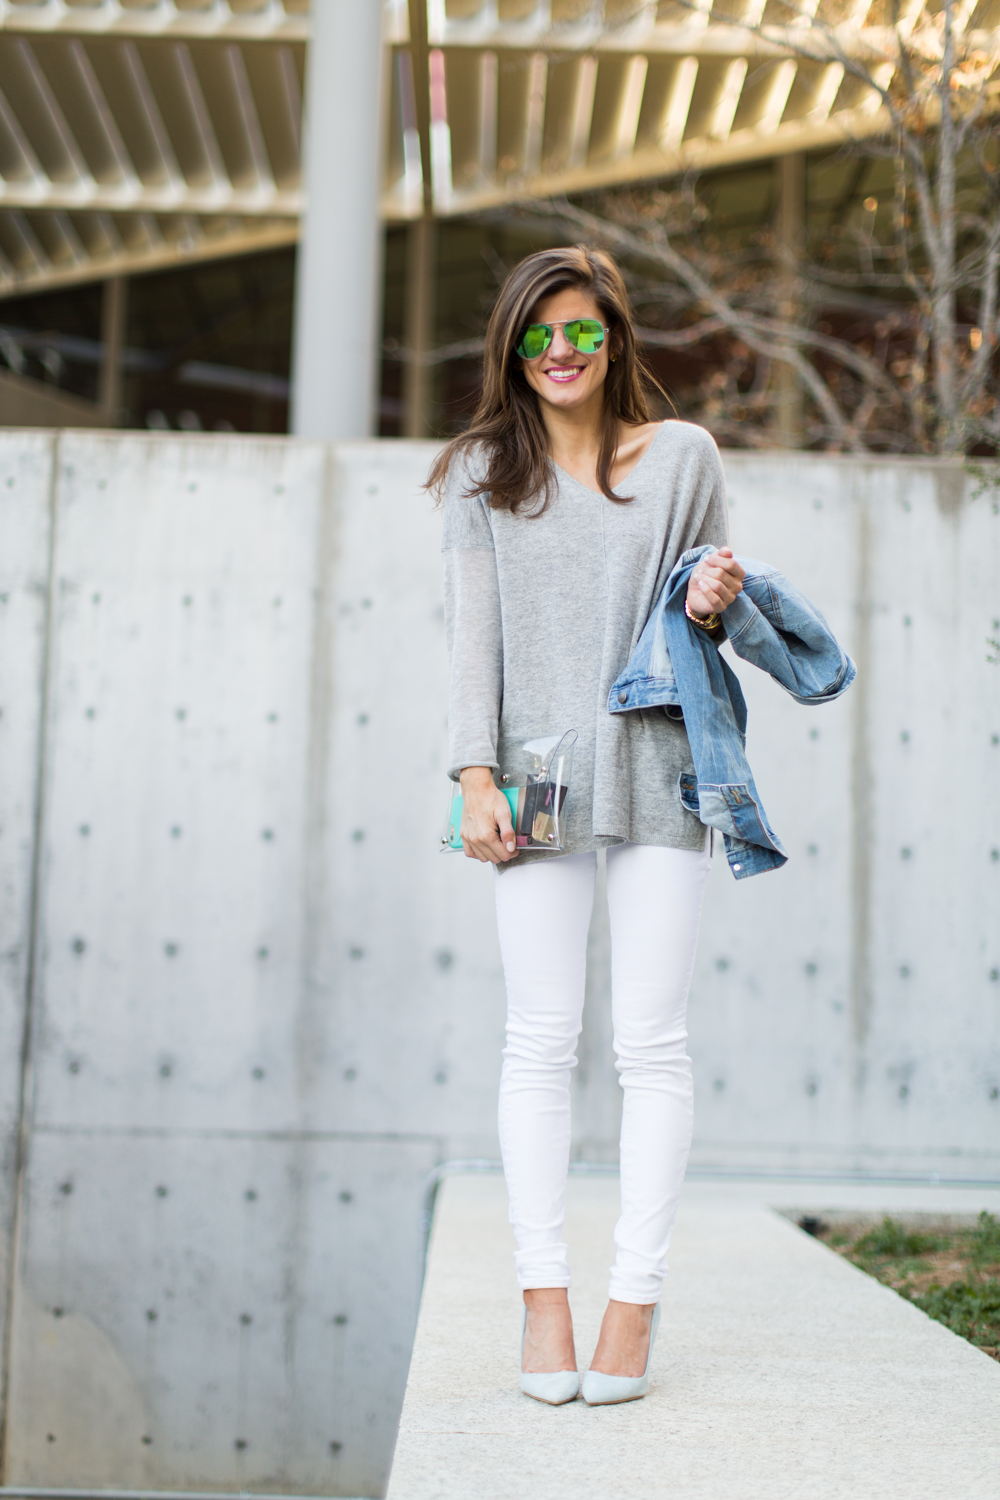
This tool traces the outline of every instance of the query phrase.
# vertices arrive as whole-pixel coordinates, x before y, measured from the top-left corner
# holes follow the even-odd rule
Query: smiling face
[[[603,387],[608,370],[611,335],[606,335],[604,342],[596,353],[588,355],[575,350],[565,338],[563,326],[554,327],[553,341],[543,355],[533,360],[521,360],[526,379],[542,400],[564,410],[574,409],[596,400],[603,402]],[[595,300],[581,289],[568,288],[539,301],[530,312],[529,323],[562,324],[578,319],[594,319],[603,326],[608,322]]]

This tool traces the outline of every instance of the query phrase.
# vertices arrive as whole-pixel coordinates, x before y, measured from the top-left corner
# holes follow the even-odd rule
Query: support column
[[[292,432],[302,436],[324,439],[367,437],[376,427],[376,384],[380,368],[383,264],[383,244],[378,205],[382,175],[383,53],[381,38],[382,5],[376,0],[312,0],[312,37],[308,50],[303,139],[303,180],[306,204],[298,255],[293,343]]]
[[[126,335],[128,282],[125,277],[119,276],[104,281],[101,314],[101,358],[98,383],[98,403],[102,422],[109,427],[119,426],[122,401],[122,356]]]
[[[429,50],[427,28],[427,0],[408,0],[411,60],[416,120],[420,146],[422,178],[422,217],[408,226],[406,245],[405,328],[404,340],[409,356],[403,372],[404,415],[403,430],[405,438],[423,438],[430,435],[432,372],[425,359],[434,340],[437,231],[434,215],[433,161],[432,156]]]
[[[408,226],[406,243],[405,344],[409,357],[403,371],[404,436],[408,438],[430,437],[433,376],[427,357],[434,344],[437,229],[434,219],[426,215]]]
[[[776,228],[782,268],[780,278],[779,309],[781,316],[796,321],[803,315],[795,271],[789,261],[800,262],[805,246],[805,154],[793,153],[778,158],[775,165],[778,176],[778,207]],[[778,364],[775,370],[774,387],[777,401],[776,434],[781,447],[796,448],[802,445],[804,430],[804,393],[795,373],[787,364]]]

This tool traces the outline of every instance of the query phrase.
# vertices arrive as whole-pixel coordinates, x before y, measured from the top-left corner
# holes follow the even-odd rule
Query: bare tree
[[[839,65],[877,100],[876,133],[848,143],[848,150],[888,161],[894,183],[891,205],[873,208],[850,233],[812,237],[801,256],[767,236],[739,248],[713,232],[699,203],[697,183],[670,190],[633,189],[610,192],[583,206],[565,201],[532,203],[529,211],[555,217],[579,234],[615,250],[633,267],[633,290],[662,326],[646,330],[646,343],[687,349],[721,338],[724,358],[703,398],[708,426],[740,427],[741,441],[764,441],[774,398],[773,363],[789,365],[809,400],[806,441],[835,449],[953,453],[1000,445],[1000,406],[997,371],[1000,204],[998,133],[1000,34],[970,31],[968,0],[946,0],[941,10],[895,1],[886,25],[859,31],[818,19],[792,0],[775,0],[787,14],[787,25],[731,19],[757,35],[762,51]],[[838,334],[820,314],[840,306],[855,309],[854,331]]]

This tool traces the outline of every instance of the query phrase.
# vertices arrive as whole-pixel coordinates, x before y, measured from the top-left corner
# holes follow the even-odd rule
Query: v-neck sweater
[[[678,777],[693,770],[686,730],[660,708],[612,715],[606,706],[611,687],[628,660],[667,578],[682,552],[705,543],[728,544],[725,482],[717,446],[704,428],[668,420],[615,493],[632,499],[618,504],[582,484],[553,463],[550,504],[543,510],[492,508],[487,496],[468,497],[470,474],[486,472],[477,454],[453,463],[445,491],[443,541],[447,638],[451,662],[449,710],[449,775],[454,779],[469,765],[500,770],[517,745],[574,729],[578,734],[566,807],[565,855],[627,841],[687,849],[704,848],[706,829],[680,802]],[[511,864],[558,857],[554,852],[525,850]]]

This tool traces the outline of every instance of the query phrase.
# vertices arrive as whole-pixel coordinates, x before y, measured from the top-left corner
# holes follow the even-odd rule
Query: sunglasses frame
[[[522,331],[515,346],[518,356],[530,362],[542,357],[547,353],[554,339],[555,330],[560,327],[564,329],[572,324],[599,323],[597,319],[583,318],[556,321],[552,324],[540,323],[527,325]],[[522,350],[523,339],[534,328],[548,329],[549,340],[539,354],[532,356],[526,355]],[[606,337],[611,331],[610,327],[598,324],[602,333],[601,343],[592,351],[582,351],[575,345],[571,343],[571,347],[586,357],[590,357],[603,347]]]

